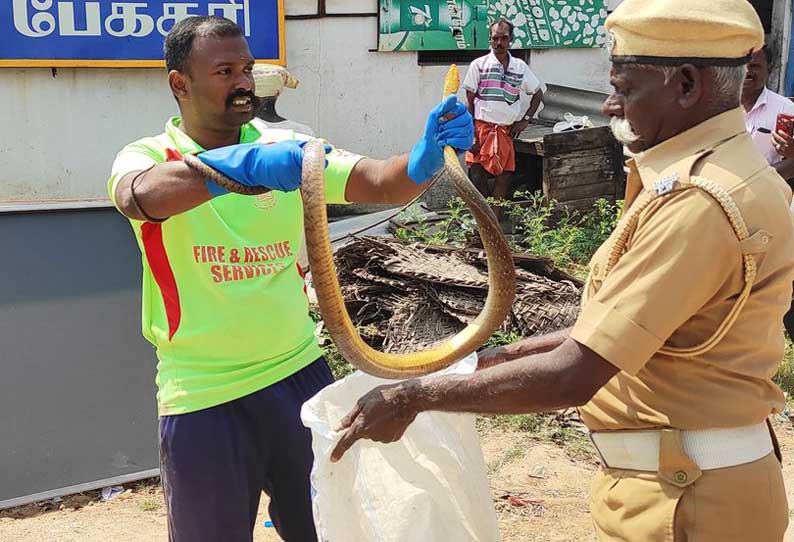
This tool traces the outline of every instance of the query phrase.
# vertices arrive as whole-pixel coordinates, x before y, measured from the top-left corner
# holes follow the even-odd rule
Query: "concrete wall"
[[[0,200],[50,200],[105,198],[105,182],[114,156],[123,145],[139,137],[160,132],[166,119],[177,112],[162,69],[6,69],[0,69],[0,158]],[[445,66],[418,66],[416,53],[371,53],[377,46],[377,21],[374,17],[307,19],[286,21],[287,66],[302,80],[298,90],[287,90],[278,103],[282,115],[311,125],[317,133],[344,148],[379,158],[409,150],[421,132],[426,112],[438,102]],[[606,90],[606,53],[602,49],[534,51],[531,58],[532,67],[548,83],[601,91]],[[375,0],[329,0],[328,12],[375,12]],[[287,14],[308,14],[317,8],[314,0],[287,0]]]
[[[790,33],[792,12],[791,5],[791,0],[775,0],[773,4],[773,27],[771,35],[767,35],[767,42],[773,45],[774,49],[778,54],[778,59],[770,75],[770,79],[769,86],[774,90],[783,92],[785,84],[785,75],[789,66],[789,57],[788,53],[791,39]]]
[[[115,153],[126,143],[139,137],[160,132],[167,117],[177,112],[162,69],[59,69],[55,72],[49,69],[0,69],[0,159],[0,200],[35,199],[88,199],[105,197],[105,181]],[[282,115],[311,125],[315,131],[338,145],[376,158],[409,150],[421,131],[425,114],[437,101],[445,66],[418,66],[416,53],[372,53],[377,45],[377,20],[373,17],[288,20],[286,26],[287,60],[290,69],[302,80],[300,88],[286,91],[279,102]],[[546,83],[600,92],[608,91],[608,55],[604,49],[533,50],[530,65]],[[327,12],[376,12],[376,0],[327,0]],[[788,0],[775,0],[779,22],[773,37],[780,45],[787,43]],[[304,15],[316,12],[317,0],[287,0],[287,15]],[[607,0],[611,12],[622,0]]]
[[[446,66],[418,66],[416,52],[386,53],[371,52],[377,45],[376,18],[324,18],[326,19],[287,21],[288,67],[302,81],[298,89],[285,92],[279,100],[279,111],[285,116],[308,124],[319,134],[340,146],[378,158],[409,150],[421,133],[426,113],[441,99],[441,88]]]
[[[600,48],[594,49],[552,49],[531,51],[531,67],[547,83],[596,92],[607,92],[609,88],[609,80],[608,75],[610,67],[607,50]]]
[[[160,132],[168,116],[176,113],[176,105],[168,89],[163,70],[147,69],[85,69],[59,68],[56,75],[49,69],[7,69],[0,69],[0,142],[0,199],[82,199],[106,197],[105,184],[114,155],[125,144],[138,137]]]

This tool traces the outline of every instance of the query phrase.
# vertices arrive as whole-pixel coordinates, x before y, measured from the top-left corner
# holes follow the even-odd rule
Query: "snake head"
[[[456,64],[452,64],[449,68],[447,73],[444,79],[443,94],[442,98],[446,98],[448,95],[457,94],[460,83],[460,76],[458,68]]]

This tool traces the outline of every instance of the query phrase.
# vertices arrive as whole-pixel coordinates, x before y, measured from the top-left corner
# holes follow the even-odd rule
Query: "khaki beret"
[[[279,96],[284,87],[293,89],[297,87],[299,83],[298,79],[291,75],[284,67],[270,64],[255,64],[253,68],[253,75],[255,83],[255,94],[260,97],[268,97]]]
[[[753,52],[761,48],[764,43],[764,32],[760,19],[752,5],[746,0],[625,0],[607,19],[605,25],[608,32],[610,57],[613,63],[632,63],[670,65],[690,63],[702,66],[738,66],[746,63]]]

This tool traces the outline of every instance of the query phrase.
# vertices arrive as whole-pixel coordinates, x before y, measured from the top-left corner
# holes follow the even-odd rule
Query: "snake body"
[[[354,366],[367,373],[384,378],[403,378],[423,375],[443,369],[479,348],[503,324],[511,309],[516,287],[516,277],[511,251],[490,206],[470,181],[460,164],[455,150],[448,146],[444,148],[445,168],[458,194],[466,204],[476,221],[487,257],[489,288],[484,308],[481,314],[459,333],[425,351],[402,354],[391,354],[374,350],[362,340],[347,312],[335,269],[327,224],[324,180],[325,156],[324,143],[319,140],[311,140],[304,148],[301,194],[303,202],[308,257],[321,314],[331,337],[342,355]],[[267,190],[245,187],[226,177],[194,157],[184,157],[188,165],[200,171],[228,190],[239,193],[256,194]],[[459,79],[457,67],[452,65],[445,79],[444,96],[458,92]]]

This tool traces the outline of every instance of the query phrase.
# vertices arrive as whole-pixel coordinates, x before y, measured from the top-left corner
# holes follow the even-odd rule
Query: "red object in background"
[[[776,128],[776,132],[782,132],[790,136],[794,136],[794,115],[787,115],[782,113],[777,115]]]

